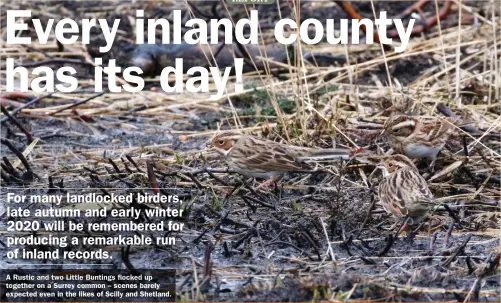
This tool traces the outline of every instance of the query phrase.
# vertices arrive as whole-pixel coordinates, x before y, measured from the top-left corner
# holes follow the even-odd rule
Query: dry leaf
[[[459,160],[455,162],[446,167],[431,177],[428,181],[431,181],[438,178],[448,174],[450,173],[459,167],[463,164],[463,160]]]

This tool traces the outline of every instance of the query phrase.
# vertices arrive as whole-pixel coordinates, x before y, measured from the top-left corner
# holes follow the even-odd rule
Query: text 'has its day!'
[[[143,44],[145,28],[147,32],[147,44],[156,44],[156,31],[159,26],[162,33],[162,44],[221,44],[219,33],[220,29],[224,31],[222,44],[233,44],[233,37],[241,44],[258,44],[259,22],[257,10],[251,10],[249,19],[241,18],[233,25],[232,21],[226,18],[210,20],[210,28],[205,20],[196,18],[188,20],[182,26],[182,12],[174,9],[172,25],[166,18],[144,20],[144,11],[138,10],[136,14],[136,44]],[[327,19],[325,25],[318,20],[310,18],[305,20],[299,25],[293,19],[283,18],[275,24],[274,35],[277,42],[287,45],[297,42],[298,36],[305,44],[317,44],[324,39],[331,44],[359,44],[362,27],[366,29],[366,44],[374,44],[374,28],[375,26],[381,43],[391,45],[393,40],[387,37],[388,26],[394,24],[401,42],[400,46],[395,46],[395,51],[402,52],[407,47],[415,20],[411,18],[406,29],[401,19],[387,19],[386,12],[382,11],[378,19],[374,20],[369,19],[351,20],[351,27],[348,19],[341,19],[339,32],[334,29],[334,19]],[[217,93],[209,95],[212,100],[220,99],[226,93],[230,72],[235,71],[235,93],[243,90],[242,78],[243,58],[235,58],[234,66],[225,68],[222,74],[218,67],[192,67],[186,72],[190,77],[184,83],[182,58],[177,58],[174,66],[165,67],[160,76],[160,85],[165,92],[180,93],[186,91],[193,93],[209,93],[209,78],[215,85]],[[106,45],[98,49],[102,54],[109,51],[116,37],[120,21],[116,18],[110,27],[106,19],[82,19],[81,26],[74,20],[65,17],[54,25],[54,19],[49,19],[45,28],[39,19],[32,19],[35,32],[41,44],[48,44],[51,31],[61,44],[72,44],[81,39],[82,44],[90,44],[90,30],[95,27],[101,30],[106,41]],[[30,89],[35,92],[74,92],[78,86],[75,68],[68,66],[62,67],[55,72],[50,67],[42,66],[34,68],[31,73],[39,77],[29,81],[28,69],[21,66],[15,67],[13,58],[6,58],[6,92],[15,92],[14,76],[19,75],[19,89],[25,93]],[[110,60],[107,67],[102,67],[102,58],[95,58],[95,92],[103,92],[103,73],[107,74],[107,88],[111,92],[120,92],[124,90],[133,94],[144,89],[145,81],[140,75],[144,73],[138,66],[131,66],[124,69],[116,65],[115,60]],[[28,30],[28,25],[22,19],[31,17],[31,10],[7,10],[7,44],[31,44],[33,39],[19,35],[17,31]],[[122,85],[117,84],[119,73],[127,83]],[[175,75],[174,85],[169,83],[169,75]],[[314,28],[313,38],[309,34],[310,27]],[[190,28],[183,35],[182,28]],[[248,35],[243,34],[248,28]],[[56,78],[60,83],[54,84]],[[351,39],[348,36],[351,29]],[[299,28],[299,35],[295,33]]]

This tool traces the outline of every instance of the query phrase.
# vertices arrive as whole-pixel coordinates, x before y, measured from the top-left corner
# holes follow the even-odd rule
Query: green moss
[[[247,85],[245,89],[254,89],[253,91],[245,95],[240,97],[239,104],[242,109],[242,115],[251,115],[272,116],[276,116],[276,113],[271,101],[269,93],[264,89],[258,89],[254,86]],[[296,109],[296,105],[295,101],[287,96],[280,94],[276,96],[278,105],[283,114],[290,114],[294,113]],[[259,121],[263,121],[265,118],[258,118]]]

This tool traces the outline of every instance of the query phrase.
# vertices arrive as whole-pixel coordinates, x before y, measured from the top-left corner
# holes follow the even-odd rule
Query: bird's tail
[[[298,160],[307,160],[330,159],[349,159],[354,155],[354,151],[350,149],[336,148],[332,148],[334,149],[313,149],[309,150],[308,154],[300,157],[299,156]]]

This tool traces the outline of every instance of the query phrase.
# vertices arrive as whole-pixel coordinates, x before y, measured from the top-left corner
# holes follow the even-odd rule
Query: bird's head
[[[385,160],[383,165],[384,165],[385,170],[390,174],[397,170],[404,168],[409,168],[417,170],[417,169],[412,161],[407,157],[403,155],[399,154],[395,154],[395,155],[390,156]]]
[[[409,116],[401,115],[393,115],[395,116],[390,116],[387,120],[384,125],[383,130],[380,135],[381,136],[386,135],[384,136],[403,137],[407,137],[413,133],[417,124],[417,120]]]
[[[243,135],[232,131],[224,131],[215,134],[207,143],[207,147],[224,156],[226,156],[235,144]]]

